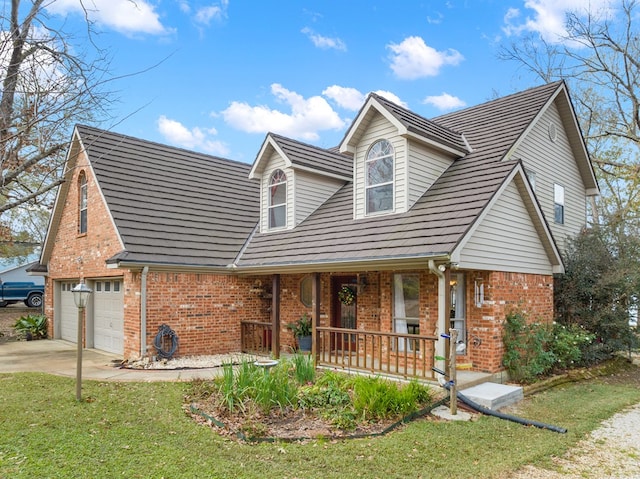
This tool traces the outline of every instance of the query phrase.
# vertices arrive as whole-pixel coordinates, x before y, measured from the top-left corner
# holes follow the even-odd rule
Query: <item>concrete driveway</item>
[[[36,341],[20,341],[8,342],[0,344],[0,373],[27,372],[40,372],[76,378],[77,349],[75,344],[60,340],[38,340]],[[135,381],[147,382],[156,381],[187,381],[198,378],[203,379],[210,379],[220,374],[221,368],[215,368],[180,370],[152,370],[130,369],[120,367],[122,357],[92,349],[84,349],[82,356],[82,378],[96,380]]]

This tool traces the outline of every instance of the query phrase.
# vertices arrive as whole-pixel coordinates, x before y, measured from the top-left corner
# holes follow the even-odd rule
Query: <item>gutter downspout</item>
[[[140,312],[140,330],[141,352],[141,357],[145,357],[147,350],[146,337],[147,315],[147,276],[149,269],[147,265],[142,269],[141,280]]]
[[[446,339],[441,336],[442,333],[447,334],[446,294],[445,274],[436,267],[434,260],[429,260],[429,270],[438,277],[438,314],[437,329],[436,333],[438,337],[435,349],[436,351],[436,356],[446,357]],[[439,360],[435,363],[437,368],[441,371],[445,371],[445,361]],[[438,372],[438,380],[441,385],[446,381],[444,377],[445,376]]]

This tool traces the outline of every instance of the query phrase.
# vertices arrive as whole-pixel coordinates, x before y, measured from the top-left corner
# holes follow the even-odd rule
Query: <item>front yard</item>
[[[563,385],[525,399],[516,409],[519,416],[569,428],[567,434],[560,434],[481,415],[473,422],[458,423],[442,422],[429,417],[415,421],[381,437],[346,440],[319,440],[300,443],[240,443],[223,437],[210,427],[199,424],[188,414],[185,405],[186,397],[192,392],[188,383],[126,383],[85,381],[83,403],[75,402],[73,379],[28,373],[1,375],[0,410],[0,477],[32,477],[223,478],[342,478],[348,477],[506,478],[526,464],[550,465],[553,457],[562,455],[602,421],[627,406],[640,402],[639,373],[635,367],[633,373]]]

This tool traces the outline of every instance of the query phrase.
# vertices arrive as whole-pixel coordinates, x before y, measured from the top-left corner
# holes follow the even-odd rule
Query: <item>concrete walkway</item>
[[[76,378],[77,349],[75,344],[60,340],[39,340],[37,341],[27,341],[9,342],[0,344],[0,373],[15,372],[41,372]],[[82,378],[91,380],[130,381],[144,382],[161,381],[188,381],[194,379],[210,379],[222,373],[221,367],[214,368],[179,370],[150,370],[128,369],[119,367],[122,357],[93,349],[84,349],[82,356]]]

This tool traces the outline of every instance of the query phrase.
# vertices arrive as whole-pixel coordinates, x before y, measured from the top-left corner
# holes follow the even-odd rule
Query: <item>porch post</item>
[[[429,270],[438,277],[438,313],[437,332],[438,340],[436,343],[436,356],[442,357],[446,357],[446,341],[440,334],[446,334],[448,329],[447,326],[448,318],[451,312],[446,310],[447,303],[446,294],[447,290],[446,283],[446,278],[444,272],[447,269],[442,265],[436,266],[434,260],[429,260]],[[446,367],[445,365],[445,361],[439,360],[435,362],[439,369],[444,371]]]
[[[272,356],[276,359],[278,359],[280,355],[280,275],[275,273],[272,277],[272,305],[271,309],[272,329]]]
[[[312,287],[312,348],[311,352],[313,361],[314,368],[316,368],[319,349],[317,343],[318,339],[317,326],[319,326],[320,314],[320,306],[321,290],[320,273],[314,273]]]

